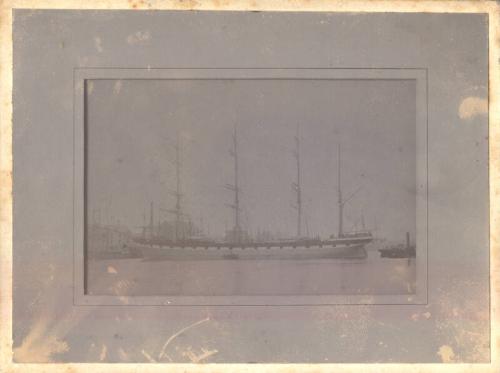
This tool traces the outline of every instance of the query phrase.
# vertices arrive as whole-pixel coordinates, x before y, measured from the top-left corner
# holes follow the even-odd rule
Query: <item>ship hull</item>
[[[211,247],[203,248],[181,247],[171,247],[151,245],[137,244],[136,248],[141,251],[142,257],[146,260],[274,260],[299,260],[322,259],[362,259],[366,258],[367,254],[363,244],[344,245],[333,247],[322,247],[318,246],[306,247],[285,247],[281,248],[277,247],[265,248],[223,248]]]

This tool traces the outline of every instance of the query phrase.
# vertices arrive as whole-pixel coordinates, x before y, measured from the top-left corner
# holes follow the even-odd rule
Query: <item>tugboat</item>
[[[416,247],[410,245],[410,236],[408,231],[406,234],[406,246],[401,244],[394,246],[381,249],[378,250],[382,258],[416,258]]]

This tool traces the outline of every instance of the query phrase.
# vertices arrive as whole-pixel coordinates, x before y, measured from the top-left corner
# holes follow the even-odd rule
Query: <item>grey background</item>
[[[188,350],[217,349],[208,362],[439,362],[439,348],[445,344],[453,349],[456,361],[479,362],[489,361],[487,118],[483,114],[464,121],[457,114],[461,101],[470,95],[487,99],[487,19],[485,15],[387,14],[200,13],[196,12],[58,11],[15,10],[14,19],[14,341],[16,361],[100,361],[104,345],[108,346],[103,361],[147,361],[142,349],[155,356],[167,338],[180,329],[207,316],[211,319],[180,337],[171,348],[172,361],[189,361]],[[429,238],[429,305],[421,306],[202,307],[183,308],[155,307],[104,307],[72,306],[72,168],[73,67],[148,67],[363,67],[428,68],[429,84]],[[36,349],[54,339],[65,342],[67,348],[54,348],[47,358]]]
[[[90,80],[91,92],[87,94],[87,129],[88,173],[87,208],[89,212],[100,210],[103,222],[118,222],[138,233],[144,224],[143,214],[149,223],[150,201],[155,201],[154,218],[159,221],[158,207],[174,209],[176,135],[179,131],[181,149],[183,208],[196,225],[212,236],[221,237],[233,226],[233,211],[225,206],[234,197],[223,185],[233,182],[233,160],[229,155],[234,123],[238,126],[240,186],[242,190],[242,225],[252,234],[265,229],[282,237],[296,236],[295,194],[291,187],[296,178],[296,166],[292,151],[295,146],[294,137],[299,126],[302,184],[304,206],[303,233],[325,237],[337,232],[337,143],[342,146],[342,179],[344,199],[362,187],[346,207],[345,230],[361,229],[361,215],[365,217],[366,225],[374,230],[377,224],[377,235],[393,241],[402,241],[407,230],[415,240],[416,215],[416,80],[249,80]],[[164,220],[173,217],[163,213],[159,216]]]

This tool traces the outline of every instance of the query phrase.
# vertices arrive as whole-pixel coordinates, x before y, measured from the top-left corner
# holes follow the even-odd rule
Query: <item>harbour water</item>
[[[140,258],[128,259],[106,259],[89,261],[88,292],[93,295],[147,296],[156,295],[335,295],[400,295],[413,294],[415,290],[416,273],[414,259],[393,259],[381,258],[378,252],[371,247],[368,251],[368,256],[363,259],[259,260],[181,260],[149,260]]]

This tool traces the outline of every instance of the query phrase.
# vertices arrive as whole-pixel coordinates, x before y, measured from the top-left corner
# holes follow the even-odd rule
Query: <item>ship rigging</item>
[[[233,202],[225,204],[233,210],[234,224],[232,228],[226,232],[225,240],[219,240],[203,237],[194,237],[191,229],[184,229],[184,220],[187,216],[183,209],[183,195],[181,189],[181,179],[182,159],[180,139],[178,133],[175,149],[175,169],[176,189],[172,193],[175,197],[175,204],[173,209],[161,209],[175,216],[175,227],[173,237],[168,238],[152,235],[148,238],[143,237],[135,239],[138,244],[158,247],[164,255],[168,249],[179,248],[201,248],[230,249],[261,249],[306,248],[308,253],[314,254],[313,248],[317,248],[319,257],[335,257],[332,250],[340,247],[342,252],[338,257],[366,257],[365,245],[373,240],[371,232],[355,233],[345,233],[343,225],[343,213],[345,205],[356,195],[361,188],[358,188],[345,199],[342,194],[342,165],[340,144],[338,145],[337,186],[338,227],[337,237],[333,234],[327,239],[306,237],[302,236],[302,224],[303,216],[301,174],[301,156],[300,135],[298,126],[294,137],[295,143],[293,153],[296,163],[296,180],[291,184],[296,196],[296,203],[294,207],[297,211],[296,237],[287,239],[253,240],[242,227],[240,216],[241,210],[239,170],[239,144],[237,124],[233,127],[230,155],[233,159],[234,177],[232,184],[226,184],[225,188],[233,192],[234,196]],[[153,204],[151,204],[150,231],[153,232]],[[324,248],[330,248],[326,252]]]

